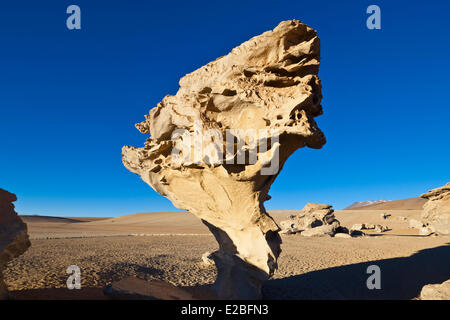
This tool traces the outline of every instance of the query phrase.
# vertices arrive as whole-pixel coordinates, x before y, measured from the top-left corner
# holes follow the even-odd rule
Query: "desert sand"
[[[107,284],[131,276],[143,279],[159,279],[184,287],[212,284],[216,277],[216,266],[203,266],[201,257],[204,252],[217,250],[217,242],[204,225],[192,214],[181,212],[141,213],[114,218],[94,219],[84,218],[22,217],[28,225],[32,245],[26,253],[9,263],[5,275],[5,281],[14,298],[19,299],[104,299],[102,291]],[[450,278],[450,236],[418,236],[418,230],[408,228],[408,221],[403,221],[397,217],[420,218],[420,210],[339,210],[334,213],[344,227],[358,223],[377,223],[389,226],[391,230],[383,233],[367,232],[368,236],[348,239],[327,237],[308,238],[297,235],[282,235],[282,252],[279,259],[279,268],[272,279],[263,285],[263,297],[267,299],[412,299],[417,298],[423,285],[434,283],[441,283]],[[66,268],[70,265],[78,265],[82,271],[82,290],[68,290],[66,286]],[[367,290],[367,267],[372,264],[381,266],[382,290]],[[272,216],[277,223],[296,211],[270,211]],[[380,219],[380,213],[390,213],[390,218]]]

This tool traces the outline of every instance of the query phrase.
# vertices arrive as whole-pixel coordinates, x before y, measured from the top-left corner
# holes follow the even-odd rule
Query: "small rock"
[[[279,234],[285,234],[289,235],[298,233],[300,230],[296,228],[289,228],[285,229],[281,229],[283,230],[279,231]]]
[[[383,219],[384,220],[390,217],[391,215],[386,213],[382,213],[380,216],[382,220]]]
[[[424,225],[423,223],[415,219],[411,219],[409,222],[409,228],[419,229],[423,227]]]
[[[350,235],[353,237],[365,236],[365,233],[359,230],[350,230]]]
[[[354,230],[359,231],[365,229],[365,224],[354,224],[351,228],[351,230]]]
[[[340,227],[336,228],[335,232],[338,233],[349,234],[349,232],[348,228],[347,228],[343,226],[338,226]]]
[[[381,233],[389,230],[390,229],[386,226],[378,225],[376,225],[374,229],[375,229],[375,232]]]
[[[349,234],[345,233],[337,233],[333,236],[336,238],[351,238],[353,237]]]
[[[419,231],[419,234],[424,236],[428,236],[434,233],[436,231],[430,226],[423,226],[425,227],[421,227]]]
[[[207,251],[208,252],[205,252],[202,256],[202,263],[206,266],[211,266],[215,265],[214,261],[211,256],[211,253]]]

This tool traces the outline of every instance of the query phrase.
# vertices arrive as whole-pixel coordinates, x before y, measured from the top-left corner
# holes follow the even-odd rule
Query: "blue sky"
[[[308,202],[331,203],[338,209],[360,200],[410,198],[450,181],[449,79],[450,63],[449,21],[450,3],[443,1],[300,1],[136,1],[17,1],[0,3],[0,187],[18,194],[17,211],[23,214],[74,216],[114,216],[139,212],[176,210],[169,201],[155,192],[135,175],[127,171],[120,162],[122,145],[142,146],[146,138],[133,127],[167,94],[176,94],[180,77],[227,53],[234,47],[254,36],[273,28],[282,20],[299,19],[317,30],[321,40],[323,99],[324,115],[316,119],[329,140],[322,150],[299,149],[288,161],[271,190],[272,200],[266,202],[267,209],[300,209]],[[81,30],[67,30],[66,25],[66,9],[71,3],[81,7]],[[382,30],[366,29],[366,8],[372,4],[380,5]]]

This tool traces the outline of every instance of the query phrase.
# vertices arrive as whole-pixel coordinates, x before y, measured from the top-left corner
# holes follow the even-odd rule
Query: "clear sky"
[[[296,0],[284,1],[213,1],[81,1],[16,0],[0,2],[0,187],[18,195],[17,210],[23,214],[74,216],[111,216],[152,211],[174,211],[172,204],[123,167],[121,160],[122,145],[142,146],[146,138],[133,127],[167,94],[176,94],[180,77],[225,54],[244,41],[273,28],[282,20],[299,19],[317,30],[322,43],[320,76],[322,80],[324,115],[316,119],[328,141],[322,150],[300,149],[288,161],[271,190],[272,200],[266,202],[267,209],[300,209],[308,202],[330,203],[338,209],[360,200],[397,199],[412,197],[450,181],[449,79],[450,63],[450,3],[442,0],[410,1],[309,1]],[[81,30],[67,30],[66,25],[66,9],[71,3],[81,7]],[[366,7],[376,3],[381,9],[381,30],[366,29]]]

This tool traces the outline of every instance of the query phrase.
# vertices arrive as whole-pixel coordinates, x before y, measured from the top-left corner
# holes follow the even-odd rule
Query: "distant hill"
[[[392,201],[385,201],[378,203],[355,207],[350,206],[344,209],[345,210],[357,209],[358,210],[422,210],[423,206],[428,200],[416,197],[415,198],[411,198]]]
[[[422,210],[423,206],[427,201],[426,199],[415,197],[416,198],[411,198],[393,201],[372,205],[367,206],[360,209],[375,210]]]
[[[74,223],[87,222],[103,220],[107,219],[109,218],[103,217],[61,217],[51,216],[29,215],[19,215],[23,222],[28,223]]]
[[[381,203],[388,202],[388,200],[372,200],[368,201],[363,201],[355,202],[349,206],[344,209],[344,210],[359,209],[366,206],[373,205]]]

